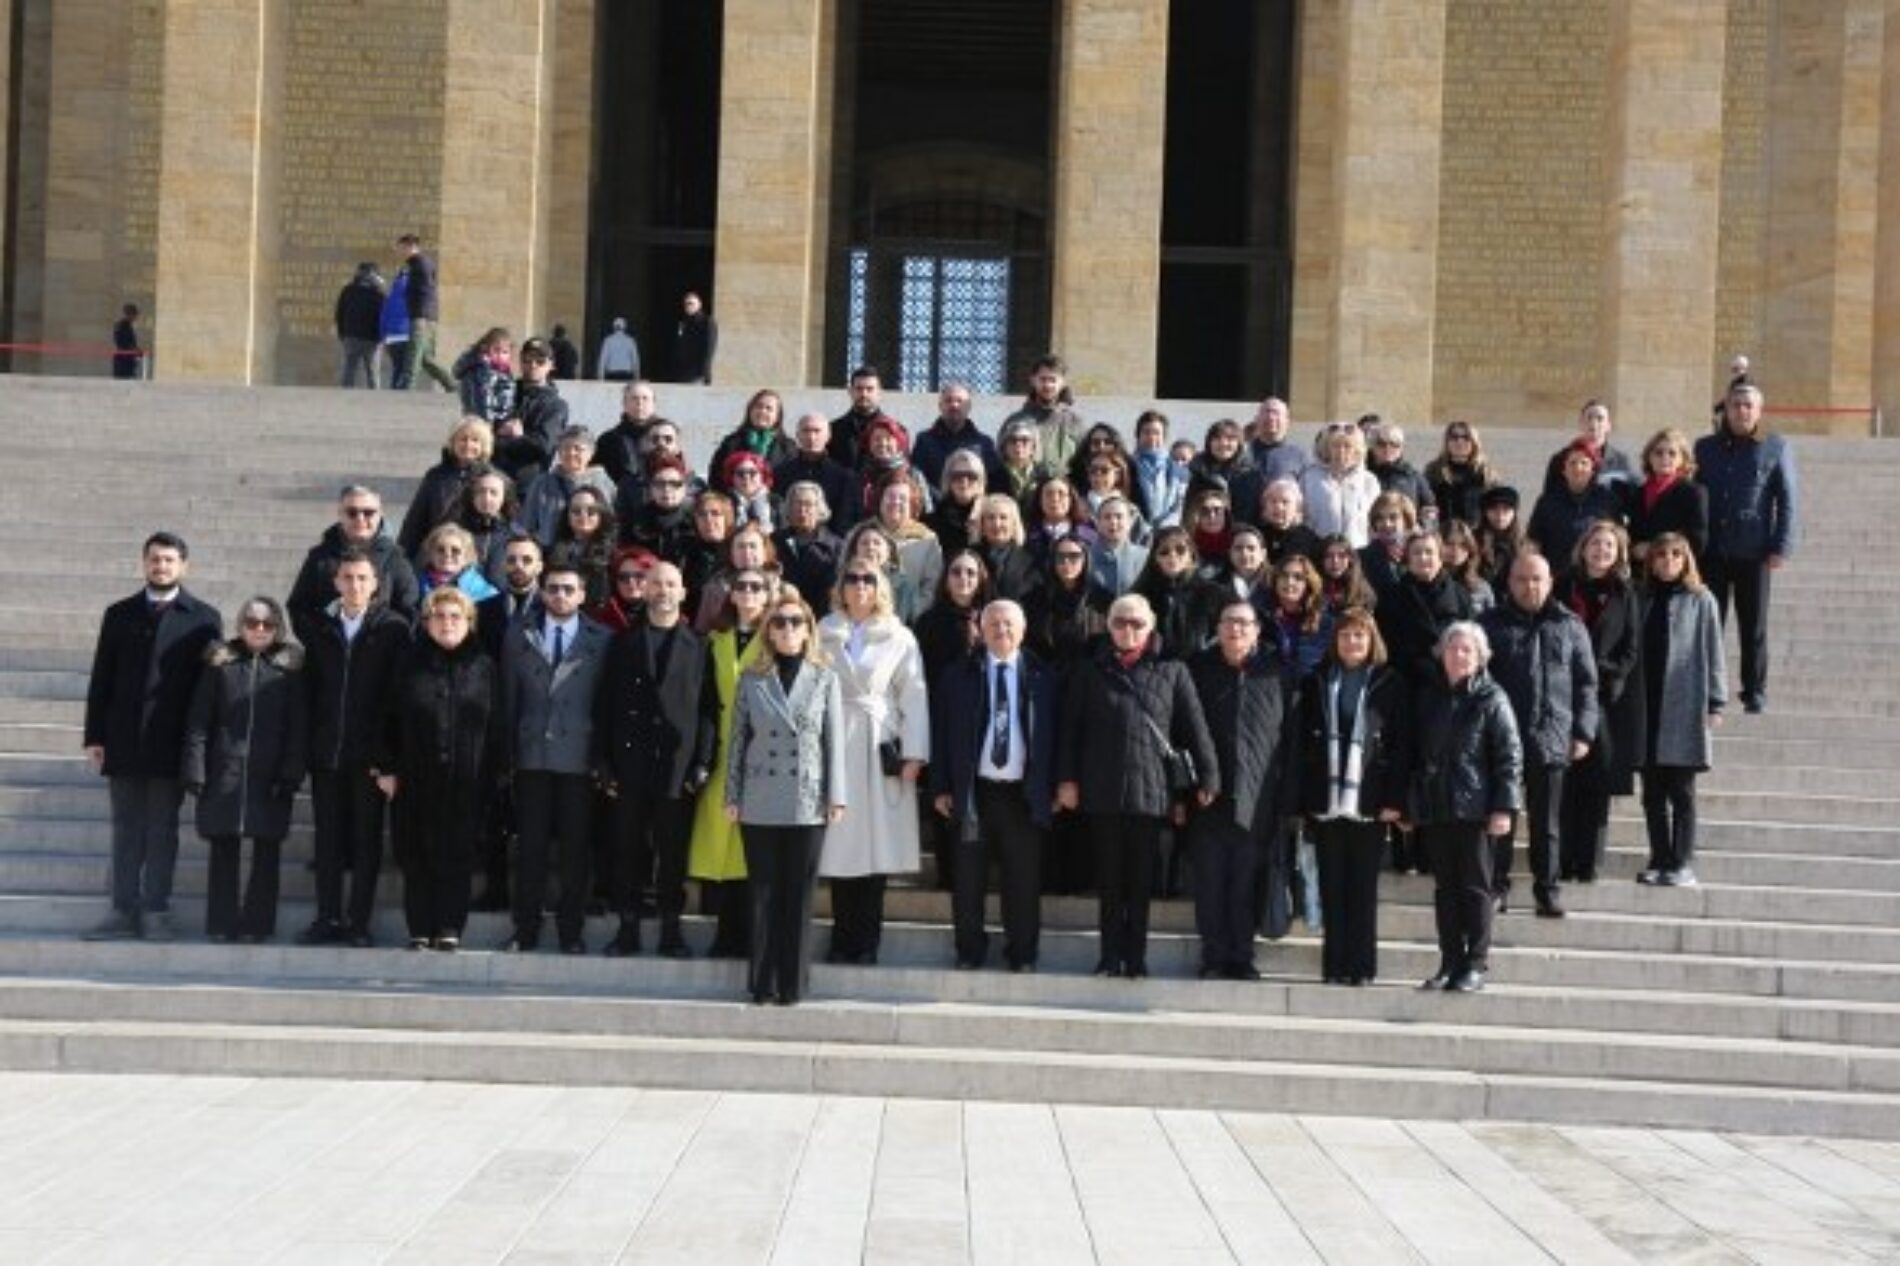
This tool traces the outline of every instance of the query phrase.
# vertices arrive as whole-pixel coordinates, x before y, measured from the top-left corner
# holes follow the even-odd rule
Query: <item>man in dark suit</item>
[[[1040,926],[1040,856],[1054,807],[1056,731],[1055,710],[1056,679],[1052,671],[1021,649],[1027,623],[1021,606],[1010,600],[997,600],[986,607],[980,621],[987,654],[963,659],[946,669],[939,680],[932,711],[934,724],[930,781],[936,812],[955,823],[958,843],[954,872],[953,911],[958,969],[982,967],[988,952],[983,910],[990,854],[1001,860],[1005,958],[1012,972],[1036,968]]]
[[[593,775],[599,764],[599,746],[594,724],[595,697],[611,636],[605,628],[580,614],[586,586],[576,564],[558,557],[545,566],[541,578],[542,620],[514,625],[507,634],[501,658],[504,749],[512,773],[519,855],[514,897],[514,934],[500,947],[506,952],[528,952],[538,945],[551,854],[558,870],[560,898],[555,917],[562,953],[582,954],[586,898],[589,892],[593,833]]]
[[[144,590],[109,607],[103,616],[87,695],[83,743],[92,767],[108,779],[112,824],[112,912],[87,935],[96,940],[144,938],[169,941],[176,936],[168,906],[178,847],[178,818],[182,795],[180,768],[185,723],[207,647],[223,633],[220,612],[183,589],[190,554],[185,540],[166,531],[151,535],[143,545]]]
[[[680,621],[686,588],[677,565],[659,561],[644,581],[644,618],[617,635],[610,646],[597,703],[597,726],[604,748],[604,784],[614,803],[612,901],[620,920],[618,932],[604,951],[613,957],[640,953],[639,890],[658,862],[656,902],[661,920],[660,954],[681,958],[690,956],[681,933],[687,848],[695,799],[708,781],[716,752],[719,704],[704,639]]]

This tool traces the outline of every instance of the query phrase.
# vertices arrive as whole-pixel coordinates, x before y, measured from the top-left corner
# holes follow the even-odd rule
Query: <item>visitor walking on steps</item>
[[[357,371],[360,366],[364,386],[372,390],[378,387],[377,352],[381,342],[381,314],[385,296],[383,283],[372,261],[358,263],[354,278],[341,289],[335,304],[334,323],[342,354],[340,384],[345,389],[356,386]]]
[[[409,324],[404,376],[411,387],[422,390],[430,380],[446,392],[456,392],[455,381],[436,360],[437,325],[440,319],[439,290],[436,260],[422,249],[418,235],[409,232],[398,239],[397,246],[405,259],[398,273],[402,279]]]

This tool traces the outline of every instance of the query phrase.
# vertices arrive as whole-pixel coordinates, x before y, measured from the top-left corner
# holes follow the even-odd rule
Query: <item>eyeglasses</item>
[[[682,489],[685,485],[684,481],[679,479],[657,479],[650,481],[655,489]]]
[[[569,506],[568,511],[570,515],[579,515],[585,517],[599,517],[602,513],[601,508],[596,505],[584,503],[576,503]]]
[[[344,507],[342,513],[345,517],[357,519],[372,519],[380,515],[380,509],[373,507]]]
[[[1227,616],[1221,618],[1219,622],[1222,626],[1231,627],[1254,627],[1258,622],[1255,618],[1240,616]]]
[[[1139,617],[1117,617],[1110,621],[1111,627],[1121,630],[1147,630],[1148,624]]]
[[[1059,564],[1079,564],[1084,560],[1084,556],[1081,552],[1063,551],[1055,553],[1054,560]]]
[[[877,577],[873,573],[857,572],[846,573],[842,578],[842,584],[849,586],[875,586]]]
[[[783,630],[804,628],[807,623],[806,618],[801,614],[777,614],[769,618],[768,623],[769,627],[775,630]]]
[[[950,483],[977,482],[981,477],[979,473],[965,470],[953,472],[949,477]]]
[[[768,587],[764,581],[754,579],[733,581],[729,587],[731,592],[742,593],[761,593],[766,591]]]
[[[1156,552],[1158,557],[1187,556],[1190,552],[1187,547],[1179,545],[1172,545],[1160,548]]]
[[[274,630],[279,627],[276,621],[268,618],[244,617],[241,622],[244,629],[261,629]]]

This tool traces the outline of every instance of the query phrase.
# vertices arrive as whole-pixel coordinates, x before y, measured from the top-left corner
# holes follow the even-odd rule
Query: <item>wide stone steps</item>
[[[87,1019],[0,1021],[0,1061],[15,1069],[416,1078],[1037,1101],[1454,1119],[1526,1119],[1886,1138],[1900,1128],[1900,1098],[1882,1089],[1891,1079],[1887,1052],[1845,1049],[1814,1056],[1766,1044],[1753,1082],[1738,1085],[1697,1071],[1712,1059],[1738,1074],[1752,1052],[1728,1042],[1707,1051],[1682,1038],[1621,1039],[1610,1052],[1600,1036],[1555,1042],[1548,1033],[1478,1037],[1462,1025],[1442,1034],[1420,1028],[1385,1046],[1386,1055],[1443,1060],[1447,1067],[1368,1061],[1362,1051],[1389,1042],[1383,1026],[1229,1020],[1213,1033],[1172,1016],[1149,1024],[1098,1015],[1067,1018],[1040,1006],[1028,1017],[933,1005],[920,1016],[870,1014],[871,1025],[891,1030],[883,1040],[851,1040],[852,1013],[813,1005],[792,1022],[821,1025],[812,1036],[769,1036],[777,1017],[726,1005],[745,1036],[664,1036],[642,1028],[604,1034],[596,1027],[610,1006],[590,999],[586,1029],[561,1032],[535,1026],[467,1027],[460,1015],[440,1029],[329,1024],[273,1018],[261,1023],[108,1018],[114,1006],[87,985]],[[433,1008],[407,994],[393,999],[391,1018]],[[1151,1053],[1145,1047],[1215,1047],[1218,1054]],[[1646,1067],[1659,1075],[1646,1081],[1621,1070]],[[328,1000],[297,997],[317,1013]],[[345,998],[346,1009],[362,1014],[362,999]],[[248,1000],[233,990],[226,999],[241,1008]],[[121,991],[120,998],[147,996],[138,988]]]

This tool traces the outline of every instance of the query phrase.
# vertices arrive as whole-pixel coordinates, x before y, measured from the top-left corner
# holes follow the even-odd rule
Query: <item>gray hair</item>
[[[1375,439],[1385,439],[1402,446],[1406,439],[1403,429],[1399,424],[1391,422],[1384,422],[1373,428],[1373,435]]]
[[[981,479],[987,480],[988,473],[981,455],[970,449],[958,449],[950,454],[945,460],[939,484],[939,494],[948,497],[953,475],[960,470],[970,470]]]
[[[1023,607],[1016,601],[1004,597],[990,601],[983,609],[980,618],[987,621],[992,613],[1013,616],[1019,624],[1026,625],[1026,615]]]
[[[1107,614],[1111,621],[1119,617],[1134,616],[1138,617],[1151,628],[1156,624],[1154,610],[1145,596],[1135,593],[1129,593],[1117,598],[1111,605]]]
[[[1463,620],[1454,622],[1445,628],[1439,637],[1434,649],[1434,658],[1441,658],[1448,645],[1457,638],[1462,637],[1470,641],[1478,650],[1481,665],[1488,665],[1493,655],[1488,637],[1482,625],[1474,621]]]
[[[822,486],[814,481],[802,480],[792,483],[785,491],[785,501],[788,506],[792,499],[802,491],[810,491],[815,497],[818,504],[818,520],[820,524],[828,523],[832,516],[827,497]]]
[[[1262,503],[1267,494],[1277,491],[1289,493],[1296,508],[1304,510],[1304,493],[1299,481],[1286,476],[1282,476],[1272,480],[1262,491]]]

